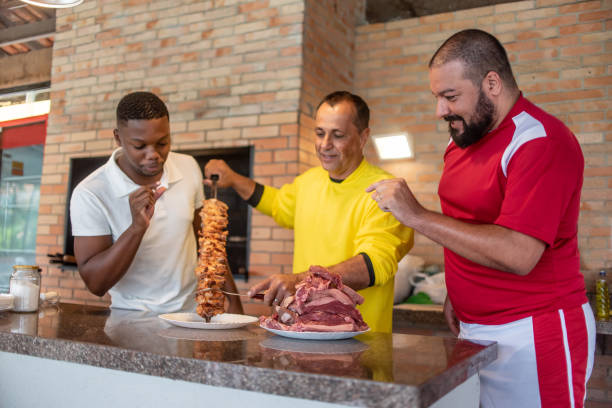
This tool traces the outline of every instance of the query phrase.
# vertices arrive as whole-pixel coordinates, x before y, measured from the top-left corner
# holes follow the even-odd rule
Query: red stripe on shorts
[[[533,317],[533,330],[540,396],[542,408],[553,408],[567,407],[570,400],[567,372],[567,367],[564,349],[563,335],[559,313],[555,311]]]

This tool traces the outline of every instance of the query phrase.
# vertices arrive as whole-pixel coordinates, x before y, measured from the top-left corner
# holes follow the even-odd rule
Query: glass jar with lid
[[[10,294],[14,296],[14,305],[13,310],[17,312],[33,312],[38,310],[41,281],[40,268],[36,265],[15,265],[9,282]]]

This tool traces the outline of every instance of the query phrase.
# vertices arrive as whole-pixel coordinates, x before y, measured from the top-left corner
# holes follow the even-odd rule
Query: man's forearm
[[[481,265],[503,271],[523,275],[528,274],[538,262],[545,248],[545,243],[533,237],[493,224],[471,224],[431,211],[425,211],[412,226],[416,230],[429,238],[461,256]]]
[[[232,177],[232,182],[231,180],[232,187],[238,194],[243,200],[248,200],[254,192],[255,188],[255,182],[251,179],[247,177],[241,175],[235,172]]]
[[[120,236],[118,240],[107,248],[95,254],[85,261],[78,263],[79,271],[89,290],[98,296],[102,296],[120,280],[124,276],[132,262],[144,235],[144,231],[139,231],[135,230],[130,227]],[[75,252],[78,253],[79,249],[75,246]]]
[[[343,284],[344,284],[355,290],[361,290],[367,288],[370,283],[370,276],[368,270],[368,268],[363,256],[360,254],[340,263],[329,267],[328,271],[340,274],[342,277]]]
[[[523,275],[528,274],[538,262],[546,246],[544,242],[522,233],[500,226],[492,224],[474,224],[466,222],[426,209],[419,204],[404,179],[385,179],[370,185],[365,191],[374,193],[372,197],[383,211],[389,211],[404,225],[410,227],[450,250],[478,264],[503,271]]]

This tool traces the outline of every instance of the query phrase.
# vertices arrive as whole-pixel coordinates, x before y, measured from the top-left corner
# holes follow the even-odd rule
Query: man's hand
[[[392,213],[398,221],[407,226],[413,227],[420,215],[426,211],[416,199],[404,179],[399,178],[378,181],[367,188],[365,192],[372,192],[372,197],[383,211]]]
[[[210,179],[210,175],[216,174],[219,176],[219,180],[217,182],[217,186],[223,188],[230,187],[234,187],[234,180],[237,173],[236,173],[229,167],[225,161],[216,159],[212,159],[206,164],[204,172],[206,178],[203,182],[207,185],[212,185],[212,181]]]
[[[449,328],[454,335],[457,336],[459,335],[459,322],[454,312],[454,309],[447,295],[444,304],[443,309],[445,318],[449,327]]]
[[[211,186],[213,182],[209,179],[211,175],[216,174],[220,177],[217,182],[217,186],[223,188],[232,187],[243,200],[249,200],[255,189],[255,182],[247,177],[235,172],[229,167],[225,161],[221,160],[213,159],[206,164],[204,172],[206,177],[203,181],[205,185]]]
[[[258,293],[266,290],[263,301],[265,305],[276,305],[281,304],[286,297],[292,296],[295,292],[295,287],[298,282],[299,284],[301,274],[275,274],[262,282],[251,287],[247,293],[249,297],[253,297]]]
[[[129,196],[129,202],[132,219],[132,226],[139,230],[146,230],[154,213],[155,201],[165,192],[166,188],[159,185],[159,183],[152,184],[143,186],[133,192]]]

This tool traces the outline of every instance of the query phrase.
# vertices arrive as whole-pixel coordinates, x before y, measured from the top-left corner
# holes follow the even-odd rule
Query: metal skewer
[[[219,175],[217,174],[212,174],[210,177],[210,178],[212,182],[211,191],[212,189],[212,197],[213,199],[217,199],[217,183],[219,179]]]
[[[214,290],[216,290],[228,295],[248,297],[248,295],[247,294],[243,294],[232,292],[231,292],[216,288],[204,288],[196,291],[196,293],[202,293]],[[258,293],[253,296],[253,298],[258,299],[263,299],[264,295],[263,293]]]

